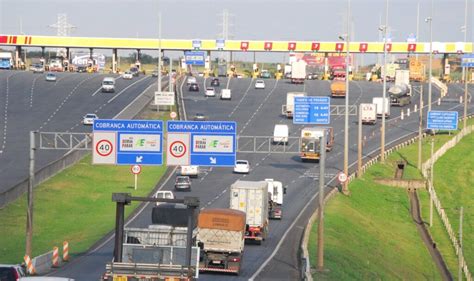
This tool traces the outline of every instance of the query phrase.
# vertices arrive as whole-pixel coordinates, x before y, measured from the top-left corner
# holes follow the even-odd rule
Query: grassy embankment
[[[154,187],[166,170],[166,166],[143,166],[138,179],[138,189],[134,191],[134,178],[130,171],[130,166],[91,165],[92,160],[90,154],[77,164],[65,170],[36,188],[34,194],[34,223],[33,256],[49,251],[55,246],[62,248],[62,242],[66,240],[69,242],[70,254],[74,256],[85,251],[112,229],[115,224],[115,205],[111,200],[111,194],[115,192],[126,192],[136,196],[147,196]],[[0,211],[1,224],[0,231],[0,263],[21,263],[25,250],[25,231],[27,202],[25,194],[18,199]],[[138,119],[168,119],[169,112],[164,111],[159,113],[147,111],[140,115]],[[126,216],[138,206],[137,202],[126,208]]]
[[[385,164],[378,163],[372,166],[363,177],[354,181],[350,185],[351,195],[347,197],[339,194],[329,201],[325,210],[325,268],[330,270],[322,274],[317,272],[312,276],[326,280],[390,280],[394,279],[413,280],[439,280],[440,276],[413,223],[409,211],[409,200],[405,190],[397,188],[380,185],[374,182],[375,178],[393,178],[396,162],[404,158],[408,163],[404,177],[406,179],[422,179],[421,173],[416,169],[417,159],[417,143],[404,148],[390,155]],[[441,225],[440,219],[435,215],[433,231],[435,241],[443,253],[451,271],[456,268],[456,259],[447,235]],[[442,178],[454,188],[460,176],[450,172],[450,177],[443,177],[446,173],[446,167],[442,166],[435,169],[440,171],[435,178],[435,186],[442,186],[438,178]],[[316,265],[316,258],[317,224],[314,224],[311,231],[309,249],[312,267]],[[422,210],[424,221],[428,221],[429,203],[427,191],[420,189],[418,193],[423,206]],[[458,171],[462,175],[467,176],[472,175],[473,156],[464,159],[471,164],[465,163],[458,166],[465,172]],[[465,207],[473,201],[472,191],[459,191],[456,194],[465,199]],[[427,138],[423,143],[423,160],[429,159],[431,143]],[[447,135],[440,135],[435,137],[435,150],[452,137]],[[472,143],[471,149],[459,145],[460,150],[472,151]],[[443,204],[448,205],[444,198],[440,195]],[[472,142],[472,134],[469,141],[466,137],[467,142]],[[466,245],[473,242],[464,241]],[[470,252],[466,248],[466,255]],[[469,195],[471,199],[464,198]]]

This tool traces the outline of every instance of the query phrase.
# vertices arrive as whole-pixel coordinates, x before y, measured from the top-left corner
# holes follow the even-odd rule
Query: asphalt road
[[[187,193],[174,192],[178,198],[189,195],[199,197],[202,208],[227,208],[229,204],[229,186],[238,179],[257,180],[272,178],[281,181],[288,189],[283,210],[283,220],[270,222],[270,237],[260,246],[246,244],[241,276],[225,276],[218,274],[202,274],[199,279],[210,280],[245,280],[251,278],[258,280],[293,280],[299,277],[298,259],[296,255],[304,226],[317,204],[314,200],[318,196],[319,163],[302,163],[297,155],[265,153],[239,153],[237,158],[249,160],[251,164],[250,175],[234,175],[231,168],[203,168],[199,177],[192,180],[192,191]],[[298,136],[303,125],[293,125],[292,120],[281,116],[281,105],[286,101],[286,93],[290,91],[305,91],[314,96],[324,96],[329,94],[330,83],[326,81],[306,81],[304,85],[292,85],[283,80],[266,80],[266,90],[257,90],[253,88],[254,81],[250,79],[232,79],[229,84],[232,91],[232,101],[223,101],[216,97],[205,98],[203,92],[204,86],[211,81],[200,79],[201,91],[197,93],[187,91],[186,86],[183,87],[186,114],[190,120],[197,113],[204,113],[212,120],[232,120],[237,122],[239,135],[256,136],[272,136],[274,123],[289,124],[291,136]],[[96,280],[104,271],[106,262],[112,260],[113,242],[110,237],[106,237],[103,242],[83,256],[78,258],[57,271],[54,275],[71,277],[77,280]],[[344,116],[331,116],[331,125],[335,131],[335,143],[333,151],[327,154],[326,171],[326,193],[337,184],[333,178],[343,167],[343,134]],[[418,116],[413,113],[403,120],[399,119],[401,108],[391,107],[391,117],[387,121],[386,144],[392,145],[417,132]],[[362,102],[371,102],[372,97],[382,95],[382,84],[363,82],[351,82],[350,93],[350,104],[358,104]],[[366,138],[364,148],[364,156],[377,151],[380,144],[380,121],[375,126],[363,126],[363,133]],[[356,116],[350,118],[350,164],[356,162],[357,136]],[[144,227],[151,223],[151,205],[146,205],[143,212],[129,221],[127,226]],[[462,106],[456,103],[441,103],[441,106],[433,105],[433,109],[452,110],[462,111]],[[159,187],[164,190],[173,190],[174,173]],[[462,87],[451,84],[449,97],[457,97],[462,94]],[[344,104],[344,99],[332,99],[331,104]],[[439,97],[439,91],[433,87],[433,101]],[[412,107],[418,100],[418,94],[414,94]],[[221,85],[226,85],[226,79],[221,79]],[[474,111],[471,103],[470,112]]]
[[[28,174],[29,146],[29,132],[33,130],[45,132],[91,132],[91,126],[82,125],[82,117],[87,113],[95,113],[101,118],[112,118],[157,79],[149,76],[141,76],[132,80],[116,79],[116,93],[101,93],[100,88],[103,77],[111,75],[93,74],[57,73],[58,78],[56,82],[45,81],[45,75],[22,71],[0,71],[0,126],[0,184],[0,192],[7,190],[19,182],[27,178]],[[36,156],[36,170],[62,156],[67,151],[38,150]]]

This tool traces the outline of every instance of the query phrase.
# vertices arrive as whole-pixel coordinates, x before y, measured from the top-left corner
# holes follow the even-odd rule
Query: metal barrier
[[[52,260],[53,262],[53,251],[49,251],[49,252],[43,254],[39,256],[33,258],[32,261],[33,267],[34,267],[37,274],[44,274],[50,271],[53,265]]]

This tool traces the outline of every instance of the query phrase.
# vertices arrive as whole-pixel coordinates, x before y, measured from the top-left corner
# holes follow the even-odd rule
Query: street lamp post
[[[384,45],[383,43],[384,50],[384,63],[383,84],[383,92],[382,111],[382,115],[381,136],[381,161],[384,162],[385,160],[385,122],[386,118],[385,113],[387,111],[386,106],[386,88],[387,66],[387,38],[388,18],[388,0],[386,2],[386,8],[385,25],[378,29],[384,32]],[[383,28],[383,30],[380,29]]]
[[[346,46],[346,66],[345,81],[346,85],[345,106],[345,119],[344,142],[344,174],[348,176],[348,161],[349,139],[349,63],[350,49],[349,51],[350,41],[349,35],[350,29],[350,18],[351,2],[352,1],[348,0],[347,23]],[[345,195],[348,192],[347,181],[342,185],[342,191]]]
[[[430,33],[430,42],[429,61],[429,73],[428,78],[429,76],[428,87],[428,111],[431,111],[432,95],[432,56],[433,52],[432,47],[433,40],[432,39],[432,17],[429,17],[425,19],[426,24],[427,23],[429,23]]]

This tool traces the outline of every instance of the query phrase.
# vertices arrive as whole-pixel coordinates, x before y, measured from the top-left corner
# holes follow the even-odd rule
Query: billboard
[[[87,66],[90,58],[90,54],[87,52],[75,52],[77,53],[72,53],[71,57],[72,57],[71,63],[76,66]],[[98,70],[104,69],[105,67],[105,55],[98,53],[93,53],[92,58],[94,61],[94,65],[98,65]]]

